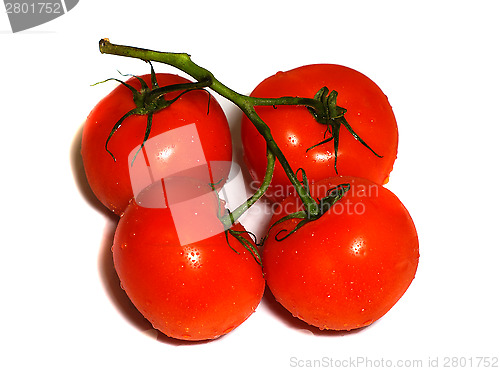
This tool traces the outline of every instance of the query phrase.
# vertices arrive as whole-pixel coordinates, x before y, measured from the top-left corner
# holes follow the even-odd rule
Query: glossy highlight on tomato
[[[99,200],[114,213],[120,215],[134,195],[130,177],[131,153],[143,143],[147,125],[147,115],[134,115],[127,118],[109,140],[108,147],[111,154],[107,152],[105,144],[114,126],[124,114],[135,108],[132,91],[121,83],[97,104],[88,116],[83,128],[81,152],[88,183]],[[213,96],[203,90],[194,90],[184,94],[168,107],[154,113],[149,138],[151,139],[175,129],[194,124],[199,138],[208,168],[212,162],[230,162],[232,158],[232,150],[231,135],[226,117],[221,107]],[[174,168],[182,166],[182,155],[176,156],[177,152],[184,153],[187,149],[180,145],[168,141],[161,143],[155,143],[154,153],[149,153],[148,167],[161,166]],[[157,73],[156,77],[160,87],[190,82],[189,80],[174,74]],[[134,77],[125,82],[138,90],[142,89],[138,79]],[[170,100],[178,96],[182,91],[166,93],[164,99]],[[151,87],[151,74],[140,76]],[[219,174],[222,179],[227,173]]]
[[[132,302],[153,327],[172,338],[194,341],[215,339],[229,332],[241,324],[255,311],[263,295],[265,284],[261,267],[253,255],[230,234],[227,239],[221,230],[216,229],[218,205],[215,198],[205,198],[194,206],[186,202],[211,192],[209,187],[182,180],[164,180],[149,187],[128,205],[118,224],[113,245],[113,257],[116,270],[123,288]],[[169,189],[176,194],[181,194],[178,205],[171,205],[162,197],[166,182],[170,182]],[[211,224],[215,226],[214,232],[208,237],[198,241],[198,228]],[[191,234],[191,240],[186,243],[180,243],[180,232],[185,236]],[[188,225],[179,226],[186,216],[192,216]],[[234,229],[245,231],[241,225],[235,225]],[[156,203],[157,207],[144,207],[143,203],[151,206]]]
[[[313,98],[320,89],[326,86],[330,91],[334,90],[338,93],[337,105],[347,110],[344,116],[357,135],[382,158],[375,156],[372,152],[353,137],[343,125],[340,129],[337,159],[337,172],[335,168],[335,154],[333,141],[311,148],[324,140],[327,127],[317,122],[305,106],[258,106],[255,110],[269,127],[272,135],[294,171],[300,168],[304,169],[309,180],[319,180],[338,175],[349,175],[365,178],[382,185],[387,182],[397,155],[398,139],[398,132],[396,120],[388,99],[377,85],[367,77],[354,69],[334,64],[316,64],[303,66],[284,72],[280,72],[262,81],[252,92],[251,97],[276,98],[286,96]],[[245,160],[253,180],[260,184],[264,176],[266,167],[266,142],[248,118],[243,116],[241,131]],[[272,183],[265,195],[273,201],[281,201],[294,190],[281,166],[277,166],[273,175]]]
[[[275,298],[295,316],[320,329],[350,330],[367,326],[380,318],[392,308],[405,292],[415,276],[419,259],[419,247],[416,229],[408,211],[396,196],[386,188],[367,180],[353,177],[336,177],[315,183],[311,188],[314,197],[324,197],[329,189],[340,184],[350,184],[350,190],[319,219],[307,224],[281,241],[277,241],[298,224],[297,218],[275,225],[266,241],[262,255],[266,281]],[[281,203],[271,221],[275,222],[287,214],[299,210],[302,204],[292,195]]]

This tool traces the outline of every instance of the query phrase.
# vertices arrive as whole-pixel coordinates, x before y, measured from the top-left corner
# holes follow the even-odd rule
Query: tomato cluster
[[[402,296],[414,278],[419,259],[417,234],[409,213],[395,195],[384,187],[396,158],[398,139],[396,120],[385,95],[370,79],[354,70],[339,65],[309,65],[268,77],[250,95],[263,98],[304,97],[328,101],[327,120],[322,121],[311,107],[299,104],[256,105],[255,112],[268,126],[275,142],[294,171],[302,171],[302,184],[312,200],[317,200],[321,213],[312,215],[305,212],[303,200],[290,184],[289,174],[278,164],[264,196],[274,204],[268,235],[259,243],[235,220],[219,198],[218,192],[228,175],[232,157],[231,133],[223,109],[209,92],[183,77],[171,74],[150,74],[131,78],[120,84],[94,107],[84,124],[81,151],[87,179],[97,198],[119,218],[112,249],[115,268],[123,288],[134,305],[155,328],[173,338],[189,340],[214,339],[231,331],[242,323],[254,312],[262,298],[266,283],[277,300],[296,317],[320,329],[349,330],[366,326],[384,315]],[[259,184],[264,181],[268,164],[266,152],[267,143],[248,117],[244,115],[241,129],[245,160],[251,175]],[[336,192],[341,195],[326,208],[323,202]]]

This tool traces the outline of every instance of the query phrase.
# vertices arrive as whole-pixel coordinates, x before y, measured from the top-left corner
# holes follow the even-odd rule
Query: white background
[[[0,64],[2,68],[0,97],[1,173],[0,337],[0,368],[4,370],[67,370],[112,369],[197,370],[216,365],[218,370],[288,370],[314,360],[348,361],[362,356],[373,362],[407,360],[437,361],[444,367],[445,357],[491,357],[499,357],[499,284],[500,240],[498,234],[500,208],[497,141],[500,137],[500,68],[498,7],[494,1],[184,1],[82,0],[73,10],[51,22],[17,34],[11,32],[6,13],[0,12]],[[397,194],[412,214],[419,233],[421,256],[417,277],[405,295],[385,317],[363,330],[345,334],[315,331],[288,316],[267,297],[245,324],[216,341],[196,344],[178,342],[156,335],[128,302],[114,275],[109,251],[115,223],[88,194],[78,156],[79,130],[89,111],[114,85],[89,86],[121,72],[139,74],[149,72],[144,62],[99,54],[97,41],[104,36],[117,43],[191,54],[194,61],[212,71],[218,79],[240,92],[247,93],[266,76],[304,64],[321,62],[345,64],[371,77],[389,97],[398,121],[400,133],[399,155],[388,187]],[[235,131],[240,115],[229,103],[221,101]],[[157,66],[157,71],[173,72],[169,67]]]

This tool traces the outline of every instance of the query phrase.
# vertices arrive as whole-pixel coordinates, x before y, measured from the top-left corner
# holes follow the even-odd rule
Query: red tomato
[[[340,127],[337,166],[338,175],[349,175],[365,178],[380,184],[387,182],[397,155],[398,133],[395,117],[387,98],[377,85],[366,76],[352,69],[339,65],[321,64],[304,66],[285,72],[280,72],[262,81],[250,95],[255,97],[274,98],[285,96],[297,96],[311,98],[323,87],[337,91],[337,105],[346,109],[345,118],[357,135],[382,158],[378,157],[352,136],[344,126]],[[310,180],[320,180],[337,175],[335,168],[335,154],[333,141],[317,146],[306,152],[307,150],[325,139],[326,125],[319,124],[305,106],[260,106],[255,110],[270,128],[274,139],[284,154],[294,171],[302,167]],[[266,166],[266,145],[264,140],[246,116],[243,116],[241,131],[245,160],[253,179],[260,183],[264,177]],[[273,201],[282,201],[293,189],[281,166],[276,166],[271,185],[266,195]]]
[[[131,160],[144,139],[147,123],[147,115],[134,115],[127,118],[109,141],[108,148],[116,160],[106,151],[105,144],[112,129],[124,114],[136,107],[132,93],[128,88],[121,84],[97,104],[88,117],[83,128],[81,153],[88,181],[94,193],[102,203],[116,214],[121,214],[134,194],[131,181],[131,170],[139,172],[157,168],[169,169],[170,173],[182,171],[188,168],[206,163],[209,168],[212,162],[221,161],[229,164],[232,158],[232,149],[230,131],[226,117],[222,109],[213,97],[209,98],[208,92],[199,90],[186,93],[171,105],[153,115],[151,131],[149,135],[150,144],[147,153],[144,148],[139,159],[134,164]],[[193,152],[185,142],[176,143],[177,137],[172,130],[186,127],[191,124],[195,125],[195,137],[192,142],[201,143],[200,157],[195,159],[194,155],[186,156],[186,152]],[[182,77],[170,74],[156,74],[159,87],[190,82]],[[125,82],[140,91],[141,86],[137,78],[132,78]],[[222,173],[217,175],[214,183],[226,176],[229,170],[228,166]],[[172,99],[180,94],[180,91],[166,94],[166,99]],[[141,76],[148,84],[152,83],[150,75]],[[166,133],[172,133],[171,137],[159,136]],[[168,174],[155,177],[155,181]]]
[[[265,284],[261,267],[250,253],[233,237],[229,234],[229,246],[220,223],[216,216],[217,202],[205,185],[199,183],[193,187],[191,182],[172,182],[167,179],[148,188],[129,204],[118,223],[113,246],[114,264],[123,288],[135,306],[154,327],[170,337],[187,340],[204,340],[216,338],[227,333],[245,321],[255,310],[263,295]],[[206,238],[200,240],[199,228],[212,229]],[[168,204],[162,194],[168,189]],[[233,228],[243,231],[241,225]],[[198,201],[195,205],[188,203],[194,200]],[[176,199],[173,206],[171,195]]]
[[[415,276],[419,258],[418,239],[416,229],[408,212],[396,196],[386,188],[364,179],[351,177],[336,177],[319,182],[312,186],[313,197],[323,197],[328,189],[342,183],[350,183],[352,188],[319,219],[308,223],[280,242],[275,239],[277,233],[279,238],[287,234],[281,230],[291,231],[300,220],[294,219],[283,222],[274,227],[265,243],[262,257],[267,284],[277,300],[295,316],[312,325],[322,329],[349,330],[369,325],[390,310],[406,291]],[[280,203],[270,223],[276,222],[280,218],[299,209],[300,201],[292,196]]]

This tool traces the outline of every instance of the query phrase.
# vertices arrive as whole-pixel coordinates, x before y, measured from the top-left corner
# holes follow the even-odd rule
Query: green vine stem
[[[268,148],[267,153],[267,166],[265,175],[263,180],[260,186],[252,196],[247,199],[247,201],[228,214],[221,217],[219,217],[225,228],[230,228],[238,218],[263,196],[269,185],[271,181],[274,170],[275,164],[275,156]]]
[[[134,58],[162,63],[172,66],[186,73],[199,82],[203,82],[206,86],[232,102],[241,109],[244,114],[248,117],[266,141],[268,150],[280,163],[299,196],[304,204],[307,214],[311,216],[319,216],[321,212],[319,205],[299,180],[280,149],[274,140],[268,126],[257,114],[254,107],[268,105],[302,105],[313,109],[318,116],[326,115],[324,106],[321,101],[310,98],[291,97],[271,98],[255,98],[237,93],[217,80],[211,72],[199,66],[192,61],[190,55],[185,53],[178,53],[162,52],[128,46],[112,44],[108,39],[102,39],[99,43],[100,53]],[[266,189],[269,183],[264,180],[263,184]]]

